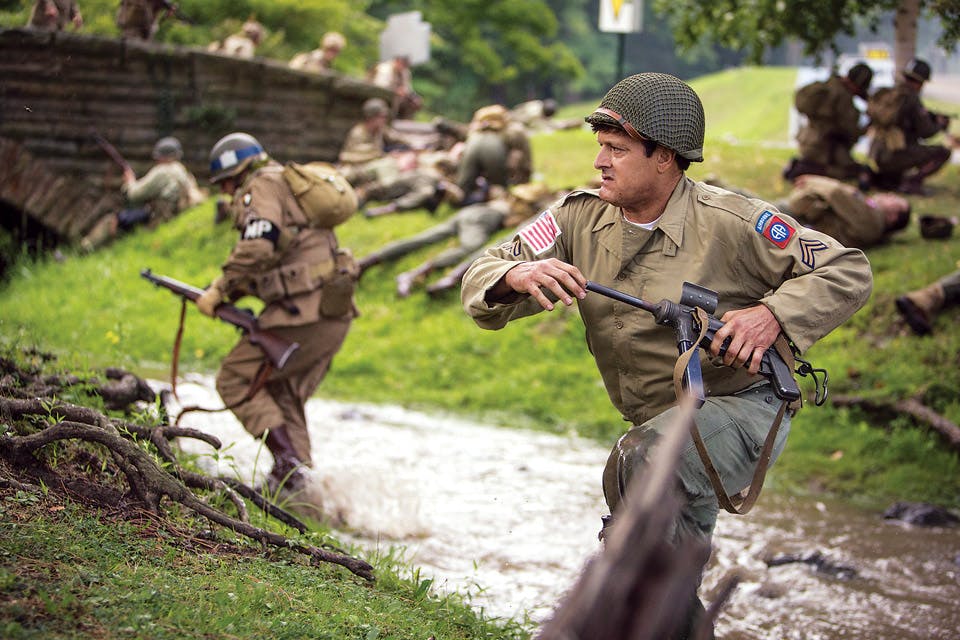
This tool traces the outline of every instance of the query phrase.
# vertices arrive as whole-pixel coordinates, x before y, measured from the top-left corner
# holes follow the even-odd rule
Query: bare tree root
[[[148,512],[159,515],[162,499],[166,498],[183,505],[206,519],[263,544],[294,551],[309,557],[312,563],[325,562],[339,565],[367,580],[374,580],[372,565],[346,554],[296,542],[284,536],[249,524],[244,503],[238,494],[248,498],[272,515],[285,514],[279,519],[303,532],[307,527],[294,517],[273,505],[251,488],[236,481],[184,471],[177,462],[167,439],[174,437],[191,437],[200,439],[219,449],[220,443],[217,439],[196,430],[174,427],[144,427],[112,419],[95,410],[67,403],[24,398],[0,398],[0,417],[5,420],[42,419],[55,422],[30,435],[12,435],[12,431],[0,437],[0,456],[13,466],[39,478],[47,486],[61,486],[102,502],[107,495],[116,505],[120,493],[105,487],[80,487],[65,480],[35,457],[37,451],[57,441],[74,440],[96,443],[105,448],[126,480],[129,490],[125,497],[138,503]],[[239,518],[232,517],[212,507],[191,492],[188,486],[223,492],[238,509]],[[165,470],[129,436],[152,443],[161,459],[168,463],[172,471]]]
[[[872,399],[856,396],[833,396],[833,405],[841,407],[857,407],[873,414],[899,414],[906,415],[928,426],[939,434],[953,451],[960,452],[960,427],[942,415],[938,413],[914,397],[899,400],[887,401]]]

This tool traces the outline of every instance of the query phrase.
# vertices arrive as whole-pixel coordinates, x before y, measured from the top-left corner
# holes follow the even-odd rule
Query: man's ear
[[[676,152],[661,145],[659,145],[655,151],[655,155],[657,163],[658,171],[662,173],[666,172],[675,162]]]

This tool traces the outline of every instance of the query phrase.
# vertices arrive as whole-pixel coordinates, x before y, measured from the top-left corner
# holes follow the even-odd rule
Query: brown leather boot
[[[303,469],[306,465],[300,460],[287,433],[285,425],[281,425],[268,431],[264,442],[274,458],[274,465],[267,480],[271,490],[282,488],[288,490],[300,490],[306,483],[307,479]]]
[[[908,293],[904,296],[898,297],[895,302],[897,309],[910,327],[918,335],[926,335],[932,333],[932,320],[944,305],[945,295],[943,286],[939,283],[935,283],[922,289]]]

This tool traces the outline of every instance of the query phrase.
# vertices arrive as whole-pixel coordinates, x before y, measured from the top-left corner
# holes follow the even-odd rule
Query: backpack
[[[810,118],[821,117],[827,117],[831,116],[828,101],[830,91],[826,81],[816,81],[806,85],[798,90],[795,95],[795,106],[798,112]]]
[[[872,125],[883,128],[896,126],[900,109],[902,105],[902,95],[892,87],[883,87],[875,91],[868,99],[866,112]]]
[[[330,164],[322,162],[314,162],[303,164],[288,161],[284,166],[282,174],[311,226],[321,228],[332,228],[348,220],[358,209],[358,198],[350,183]]]

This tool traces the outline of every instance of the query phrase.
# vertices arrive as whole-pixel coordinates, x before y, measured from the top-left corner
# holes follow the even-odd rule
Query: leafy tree
[[[393,13],[418,10],[430,24],[433,37],[430,62],[414,70],[414,83],[434,110],[465,119],[477,105],[494,102],[510,105],[537,95],[543,86],[580,77],[585,71],[571,49],[559,39],[557,18],[545,0],[462,0],[456,3],[445,0],[373,0],[369,12],[382,19]]]
[[[789,37],[801,41],[808,55],[820,56],[826,50],[831,49],[837,54],[836,39],[842,35],[853,35],[863,21],[874,30],[892,9],[895,32],[894,55],[898,69],[915,55],[917,20],[925,12],[940,19],[945,29],[939,43],[946,48],[953,48],[960,36],[960,3],[955,0],[754,0],[747,2],[740,0],[654,0],[655,10],[671,18],[677,43],[683,48],[693,48],[706,37],[730,48],[748,51],[752,61],[760,63],[765,51],[782,43]]]

